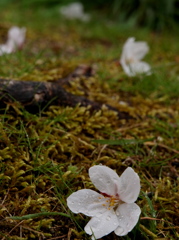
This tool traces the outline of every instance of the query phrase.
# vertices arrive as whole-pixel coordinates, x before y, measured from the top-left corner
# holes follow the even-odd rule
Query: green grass
[[[49,240],[54,238],[85,239],[90,239],[83,230],[89,218],[81,214],[72,214],[67,206],[66,199],[71,193],[84,188],[94,189],[88,175],[88,169],[95,164],[105,164],[118,172],[119,176],[129,165],[140,175],[141,183],[141,193],[136,203],[141,207],[142,213],[138,224],[127,236],[119,237],[112,233],[102,239],[146,240],[151,239],[178,239],[179,214],[178,209],[178,181],[179,131],[178,96],[179,90],[178,77],[179,45],[176,40],[178,32],[162,32],[158,34],[147,29],[133,28],[110,21],[94,13],[92,22],[86,23],[78,21],[68,21],[59,16],[58,7],[46,8],[28,8],[11,4],[1,10],[0,41],[4,41],[9,27],[13,25],[23,26],[27,27],[27,37],[23,49],[12,54],[0,56],[0,77],[4,78],[31,81],[52,81],[64,76],[73,71],[78,65],[83,63],[97,66],[96,75],[87,79],[83,77],[74,81],[67,87],[67,91],[85,96],[91,100],[112,105],[119,110],[129,112],[134,118],[127,121],[118,119],[114,112],[106,110],[90,113],[89,109],[78,106],[74,108],[58,106],[47,106],[35,115],[28,112],[18,103],[7,104],[0,112],[0,235],[3,240],[12,239],[41,239],[43,235]],[[154,73],[150,76],[138,76],[131,78],[125,75],[121,67],[117,62],[120,57],[122,47],[127,38],[135,35],[137,40],[147,41],[151,50],[144,60],[152,66]],[[118,101],[124,101],[126,105],[120,105]]]

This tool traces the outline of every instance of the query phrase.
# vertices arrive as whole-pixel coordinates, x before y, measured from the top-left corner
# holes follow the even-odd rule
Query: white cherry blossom
[[[20,49],[22,46],[25,40],[26,30],[26,28],[20,28],[16,26],[14,26],[10,28],[8,32],[8,38],[5,44],[1,44],[0,47],[0,55],[7,54],[14,52],[16,49]]]
[[[83,189],[71,194],[67,199],[67,204],[71,211],[75,213],[82,213],[88,216],[93,217],[91,219],[85,227],[86,234],[92,235],[92,239],[98,239],[114,231],[116,235],[121,236],[125,235],[132,230],[137,223],[140,215],[141,211],[138,205],[134,203],[136,201],[140,191],[140,180],[138,174],[134,172],[133,168],[128,167],[123,173],[120,178],[115,171],[106,166],[100,165],[90,167],[89,171],[89,175],[92,182],[95,186],[100,192],[100,194],[92,190],[88,189]]]
[[[79,2],[74,2],[65,6],[62,6],[60,9],[60,14],[67,18],[68,19],[78,19],[83,21],[86,22],[90,20],[90,15],[85,13],[84,14],[84,9],[82,4]]]
[[[121,56],[120,60],[121,66],[122,64],[123,69],[128,76],[134,76],[138,74],[142,74],[144,73],[148,75],[152,74],[151,73],[151,68],[149,64],[141,60],[148,52],[149,51],[149,47],[146,42],[142,41],[135,42],[135,38],[133,37],[129,38],[128,38],[123,47]]]

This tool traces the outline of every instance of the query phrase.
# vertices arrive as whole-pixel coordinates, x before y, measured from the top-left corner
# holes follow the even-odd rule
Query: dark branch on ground
[[[77,68],[70,74],[67,77],[59,79],[53,82],[45,82],[25,81],[9,80],[0,78],[0,104],[1,108],[4,104],[11,103],[15,101],[20,102],[22,106],[24,106],[26,110],[32,113],[37,113],[40,109],[44,109],[44,107],[52,105],[63,106],[69,106],[74,107],[78,104],[81,106],[90,106],[90,110],[93,111],[101,109],[102,105],[106,105],[107,109],[117,112],[119,119],[127,119],[131,118],[127,112],[121,112],[115,108],[109,105],[96,102],[90,100],[82,96],[77,96],[70,93],[65,90],[64,85],[68,84],[77,77],[82,76],[90,77],[89,76],[93,75],[93,68],[85,65],[82,65]]]

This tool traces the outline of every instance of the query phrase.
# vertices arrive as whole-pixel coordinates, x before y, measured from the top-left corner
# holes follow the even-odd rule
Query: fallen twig
[[[82,96],[77,96],[70,93],[65,90],[64,85],[67,84],[75,78],[82,75],[86,76],[90,76],[92,73],[92,68],[82,65],[75,69],[73,73],[69,74],[67,77],[59,79],[53,82],[46,82],[24,81],[19,81],[11,79],[9,80],[4,79],[0,79],[0,105],[2,108],[5,104],[10,103],[17,101],[23,105],[28,112],[36,113],[45,109],[51,105],[64,106],[69,106],[74,107],[79,104],[81,106],[90,106],[90,111],[99,110],[101,109],[103,105],[104,105],[110,110],[117,112],[119,119],[128,119],[132,117],[126,112],[121,112],[115,108],[107,104],[104,104],[92,101]]]

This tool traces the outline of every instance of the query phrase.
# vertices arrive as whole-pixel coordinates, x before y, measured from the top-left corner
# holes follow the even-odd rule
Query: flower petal
[[[123,47],[122,53],[121,55],[121,59],[125,59],[127,61],[131,60],[135,61],[139,61],[140,60],[146,55],[149,50],[149,47],[147,43],[143,41],[139,41],[135,42],[135,38],[131,37],[132,38],[128,38]]]
[[[82,4],[83,3],[75,2],[70,4],[69,4],[65,6],[62,6],[60,9],[60,14],[67,18],[68,19],[79,19],[83,21],[88,21],[90,20],[90,16],[89,14],[85,14],[84,12],[84,8]]]
[[[95,166],[94,166],[89,169],[89,175],[91,180],[95,186],[100,192],[105,193],[109,195],[115,195],[117,191],[117,186],[120,180],[120,179],[116,172],[109,168],[110,167],[99,165]]]
[[[140,61],[146,54],[149,50],[149,47],[147,43],[143,41],[141,41],[135,42],[135,38],[131,37],[132,38],[128,38],[123,47],[122,53],[121,55],[120,62],[125,72],[128,76],[134,76],[137,74],[145,73],[150,74],[151,74],[151,68],[149,64]]]
[[[127,63],[123,60],[120,60],[121,65],[125,73],[129,76],[135,76],[135,74],[131,71],[130,66],[129,64],[125,64]]]
[[[121,62],[125,62],[127,64],[128,61],[133,59],[133,55],[132,51],[134,50],[132,50],[135,39],[136,38],[130,37],[132,38],[128,38],[124,44],[123,47],[121,56],[120,61]]]
[[[84,229],[87,234],[92,235],[92,234],[95,236],[91,238],[94,239],[98,239],[106,235],[107,235],[113,231],[119,226],[118,219],[113,209],[112,210],[108,210],[99,216],[97,217],[93,217],[88,223],[85,227],[85,229]]]
[[[0,56],[6,53],[11,53],[12,51],[13,50],[6,45],[8,44],[1,44],[0,47]]]
[[[115,234],[119,236],[123,236],[125,235],[132,230],[137,223],[140,215],[141,211],[138,205],[134,203],[129,204],[125,203],[120,205],[119,206],[116,211],[116,215],[118,216],[119,226],[115,231]]]
[[[151,73],[151,68],[149,64],[145,62],[141,61],[140,62],[138,61],[139,62],[134,62],[130,64],[129,65],[130,70],[133,75],[134,77],[134,75],[139,74],[146,73],[148,75],[152,74]]]
[[[140,180],[138,174],[130,167],[128,167],[123,173],[120,178],[120,181],[118,185],[118,193],[121,200],[127,203],[131,203],[135,202],[139,194],[140,190]]]
[[[139,42],[134,42],[132,46],[131,47],[131,53],[133,57],[136,61],[140,61],[148,52],[149,51],[149,47],[147,43],[142,41],[137,41]]]
[[[26,30],[26,28],[20,28],[16,26],[14,26],[10,28],[8,32],[8,36],[7,45],[12,47],[13,45],[13,50],[17,49],[15,48],[20,48],[23,44],[25,40]]]
[[[82,213],[88,216],[97,216],[100,214],[101,214],[107,210],[109,204],[110,203],[106,202],[106,198],[102,195],[92,190],[88,189],[84,189],[73,193],[67,198],[67,204],[71,211],[75,213]]]

